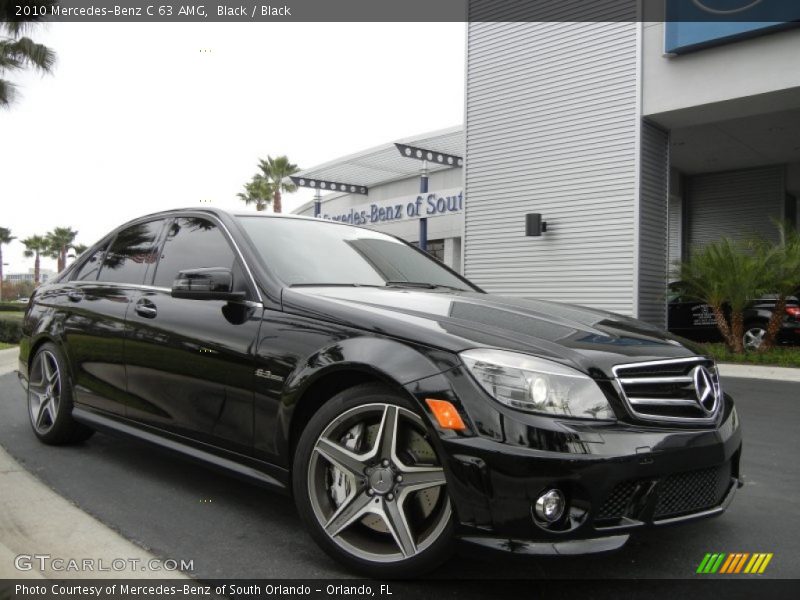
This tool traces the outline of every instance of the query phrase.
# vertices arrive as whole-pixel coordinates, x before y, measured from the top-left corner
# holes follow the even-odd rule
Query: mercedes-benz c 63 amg
[[[667,525],[722,514],[738,486],[742,434],[733,400],[722,391],[715,363],[671,335],[645,323],[608,312],[550,302],[491,295],[411,245],[377,231],[314,219],[187,209],[149,215],[123,225],[98,242],[55,279],[36,290],[26,311],[19,366],[34,434],[45,444],[83,442],[97,429],[132,435],[292,494],[311,535],[323,549],[355,570],[375,576],[406,576],[433,568],[446,558],[456,539],[515,552],[538,554],[579,554],[617,549],[637,528]]]

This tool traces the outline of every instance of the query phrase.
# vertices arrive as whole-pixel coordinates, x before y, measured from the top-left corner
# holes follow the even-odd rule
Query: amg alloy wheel
[[[86,440],[93,434],[93,430],[82,424],[75,422],[72,418],[72,388],[59,351],[54,344],[46,343],[38,350],[31,364],[27,394],[28,398],[28,409],[31,425],[37,437],[46,444],[56,445],[80,442]]]
[[[324,548],[335,557],[371,575],[396,576],[412,575],[435,567],[446,557],[452,535],[452,512],[444,472],[422,418],[408,406],[406,400],[390,390],[370,384],[345,391],[322,408],[304,432],[295,467],[295,489],[301,511]]]
[[[759,323],[750,323],[745,326],[745,331],[743,335],[743,344],[746,350],[757,350],[761,345],[766,334],[766,328],[765,324]]]

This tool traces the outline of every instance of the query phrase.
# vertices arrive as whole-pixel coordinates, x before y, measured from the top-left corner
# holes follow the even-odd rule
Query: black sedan
[[[714,361],[685,347],[677,338],[639,321],[606,312],[548,302],[492,296],[404,241],[369,230],[315,219],[230,213],[210,209],[169,211],[139,218],[110,233],[55,279],[37,289],[26,312],[19,364],[33,432],[42,442],[54,445],[81,442],[97,429],[134,436],[293,495],[310,532],[323,549],[352,568],[376,576],[405,576],[434,568],[448,556],[454,539],[521,553],[575,554],[619,549],[637,528],[668,525],[722,514],[738,486],[741,431],[733,400],[722,391]]]
[[[689,297],[682,293],[680,283],[676,282],[669,285],[668,300],[668,328],[670,332],[688,339],[700,342],[722,342],[722,337],[717,327],[714,315],[709,305]],[[776,296],[766,295],[751,303],[743,313],[744,323],[743,344],[746,349],[753,350],[759,348],[766,334],[767,326],[776,306]],[[800,344],[800,303],[796,296],[790,296],[784,309],[784,317],[776,341],[781,344]],[[726,317],[730,312],[725,308]]]

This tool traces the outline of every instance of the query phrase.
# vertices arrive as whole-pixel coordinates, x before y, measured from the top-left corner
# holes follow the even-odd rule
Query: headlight
[[[506,351],[487,349],[476,349],[462,352],[460,357],[471,373],[487,393],[503,404],[519,410],[562,416],[598,419],[614,419],[614,414],[606,398],[598,386],[591,378],[576,370],[548,360]]]

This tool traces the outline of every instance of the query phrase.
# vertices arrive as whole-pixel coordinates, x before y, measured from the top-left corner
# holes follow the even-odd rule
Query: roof
[[[422,134],[390,142],[337,159],[296,173],[294,177],[325,180],[370,187],[412,177],[420,173],[420,161],[401,155],[394,143],[398,143],[463,157],[465,140],[463,125],[450,128]],[[429,172],[441,171],[452,167],[431,162],[428,166]],[[295,210],[299,211],[308,207],[310,202]]]

